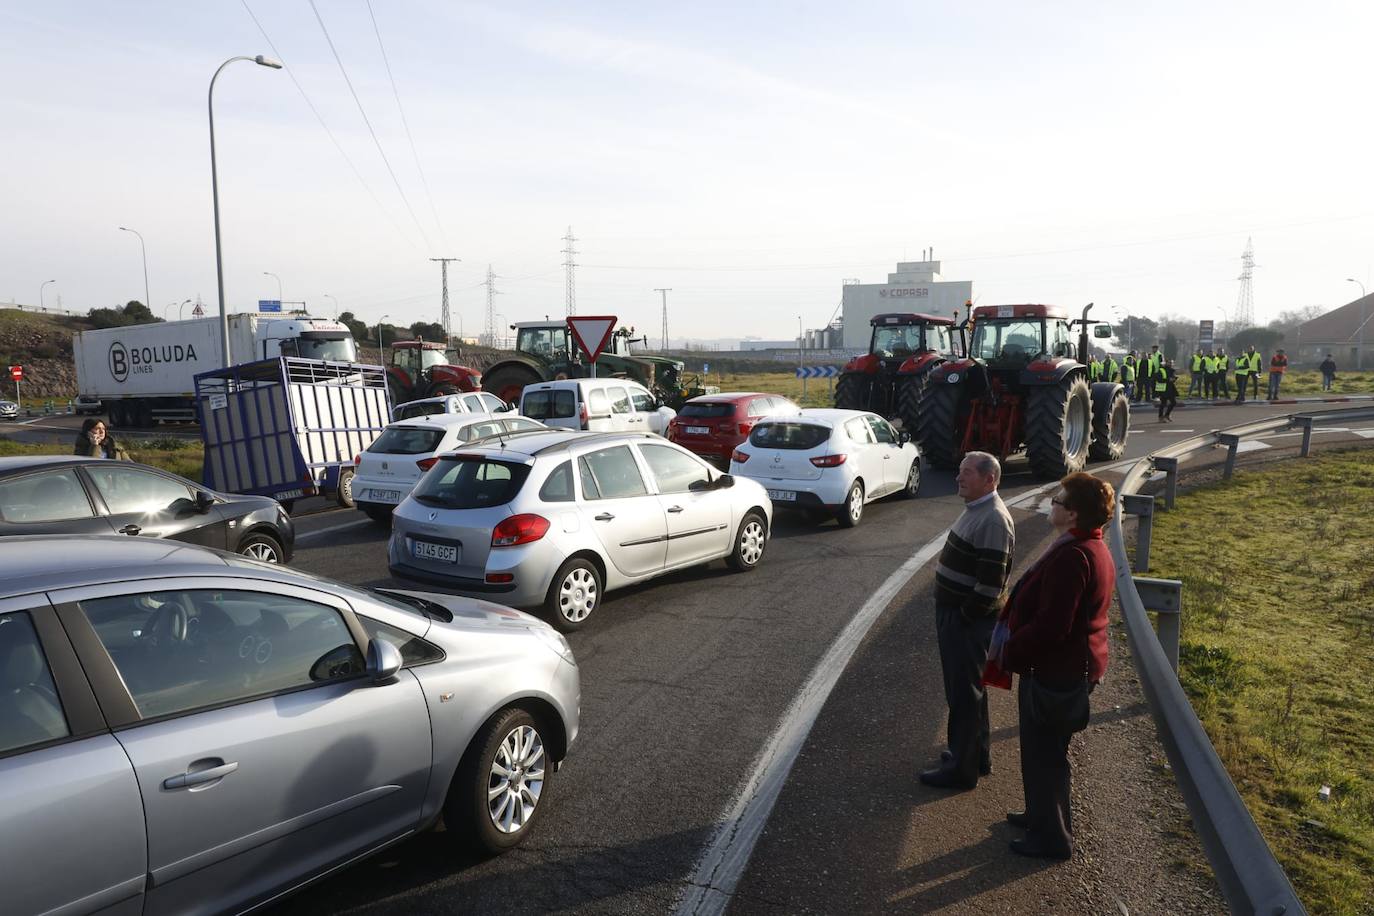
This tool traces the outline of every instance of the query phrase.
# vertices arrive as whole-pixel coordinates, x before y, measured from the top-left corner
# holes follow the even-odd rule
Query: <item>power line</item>
[[[339,67],[342,75],[368,130],[394,184],[406,208],[428,248],[433,249],[433,245],[418,219],[389,161],[348,75],[345,67],[319,12],[314,0],[308,1]]]
[[[408,123],[380,33],[370,0],[367,0],[367,5],[384,63],[393,91],[400,116],[429,205],[442,242],[445,248],[449,247],[427,179],[419,158]]]

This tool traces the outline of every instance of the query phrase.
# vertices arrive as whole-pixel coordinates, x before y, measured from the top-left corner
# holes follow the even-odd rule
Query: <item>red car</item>
[[[797,404],[784,396],[753,392],[729,392],[702,396],[689,400],[669,423],[665,434],[667,438],[714,464],[727,468],[733,450],[747,439],[755,423],[764,416],[796,415],[801,411]]]

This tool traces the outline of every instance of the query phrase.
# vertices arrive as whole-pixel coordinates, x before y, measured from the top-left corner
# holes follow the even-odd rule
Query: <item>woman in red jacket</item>
[[[1011,841],[1012,850],[1026,856],[1066,859],[1072,854],[1069,746],[1072,734],[1087,726],[1087,695],[1103,676],[1108,662],[1108,612],[1114,588],[1114,566],[1101,531],[1112,514],[1115,496],[1112,486],[1088,473],[1075,473],[1064,478],[1051,504],[1050,521],[1059,536],[1019,580],[1002,614],[1007,636],[996,649],[1002,670],[1017,673],[1021,764],[1026,811],[1008,814],[1009,822],[1026,830],[1025,838]]]

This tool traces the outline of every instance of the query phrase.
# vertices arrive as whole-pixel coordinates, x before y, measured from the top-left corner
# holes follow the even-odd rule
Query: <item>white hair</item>
[[[1000,463],[996,456],[984,451],[971,451],[965,454],[964,461],[972,461],[972,466],[980,475],[992,478],[994,487],[1000,484],[1001,468]]]

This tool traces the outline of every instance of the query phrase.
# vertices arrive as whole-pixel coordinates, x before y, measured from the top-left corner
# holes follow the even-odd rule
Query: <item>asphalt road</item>
[[[819,660],[870,595],[922,545],[940,536],[961,510],[950,472],[927,471],[918,501],[889,500],[870,506],[858,529],[808,525],[780,516],[762,566],[740,575],[717,563],[609,595],[587,626],[570,638],[583,674],[582,736],[552,786],[543,822],[523,847],[497,859],[476,860],[455,851],[442,832],[417,836],[280,904],[277,913],[670,913],[686,888],[701,855],[769,737]],[[891,909],[893,897],[866,887],[862,817],[883,804],[925,805],[934,800],[910,798],[915,769],[939,744],[944,714],[930,617],[929,573],[921,572],[890,603],[822,714],[779,807],[740,885],[735,912],[853,912]],[[340,509],[300,519],[296,566],[355,584],[415,587],[387,576],[384,530]],[[1180,408],[1172,425],[1156,424],[1153,412],[1138,411],[1127,455],[1135,458],[1192,434],[1299,408],[1267,406]],[[869,719],[898,730],[911,767],[895,774],[883,763],[858,775],[816,768],[816,749],[882,745],[863,725]],[[917,835],[902,834],[901,860],[908,869],[943,861],[939,805],[928,806],[934,820]],[[1008,500],[1037,488],[1022,459],[1010,461],[1001,491]],[[959,902],[959,884],[915,899],[920,912]],[[1017,518],[1023,539],[1044,536],[1031,511]],[[1014,741],[997,750],[998,768],[1014,766]],[[880,652],[880,641],[904,646],[898,655]],[[894,853],[884,846],[873,850],[885,864]],[[813,858],[830,838],[825,862]]]

